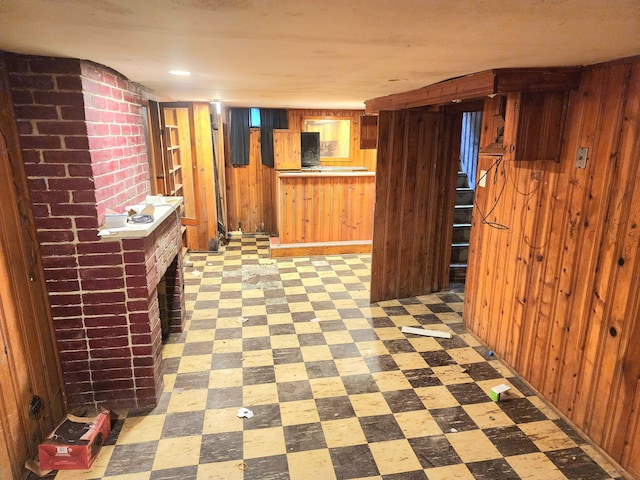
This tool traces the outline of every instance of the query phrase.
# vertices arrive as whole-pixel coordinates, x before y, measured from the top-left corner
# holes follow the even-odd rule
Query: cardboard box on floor
[[[79,417],[72,415],[68,415],[39,447],[39,458],[40,468],[44,470],[55,470],[88,469],[91,465],[109,435],[111,430],[110,411],[104,410],[94,417]]]

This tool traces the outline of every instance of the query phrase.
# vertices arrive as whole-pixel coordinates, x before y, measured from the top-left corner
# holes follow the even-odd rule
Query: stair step
[[[470,236],[471,224],[454,224],[453,228],[452,239],[452,243],[462,243],[469,242]]]
[[[473,206],[469,205],[456,205],[454,211],[454,224],[470,224],[472,218]]]
[[[467,176],[465,172],[461,171],[458,172],[457,183],[457,187],[468,188],[469,188],[469,181]]]
[[[467,267],[466,264],[451,264],[450,268],[449,283],[465,283]]]
[[[473,205],[474,201],[474,193],[475,193],[472,189],[468,188],[456,188],[456,200],[455,205]]]
[[[465,172],[459,171],[458,173],[454,214],[454,221],[452,238],[449,283],[464,283],[466,278],[467,263],[470,237],[471,224],[475,193],[470,187],[469,180]]]
[[[458,243],[456,244],[452,244],[451,253],[451,264],[464,264],[468,261],[468,257],[469,243]]]

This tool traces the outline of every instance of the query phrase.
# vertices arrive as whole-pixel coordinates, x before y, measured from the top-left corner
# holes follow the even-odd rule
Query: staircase
[[[474,191],[470,188],[467,176],[464,172],[459,171],[456,192],[456,199],[451,250],[450,271],[450,283],[464,283],[466,275],[470,234],[471,226],[471,221],[474,199]]]

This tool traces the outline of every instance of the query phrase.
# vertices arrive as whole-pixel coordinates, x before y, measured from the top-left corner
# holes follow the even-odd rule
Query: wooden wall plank
[[[631,473],[640,477],[640,379],[637,374],[640,370],[640,356],[637,352],[637,340],[640,336],[640,295],[627,295],[624,289],[626,281],[619,281],[615,290],[617,297],[616,305],[612,309],[612,318],[618,323],[623,318],[622,336],[628,335],[629,339],[623,342],[616,363],[616,377],[613,388],[618,392],[619,399],[617,403],[624,405],[635,405],[630,409],[619,409],[612,405],[607,408],[615,412],[609,425],[607,442],[613,451],[623,450],[623,462]],[[638,230],[640,223],[640,182],[638,169],[634,176],[628,176],[633,191],[629,216],[625,226],[623,253],[624,265],[619,265],[627,270],[624,276],[632,275],[628,292],[636,292],[640,290],[640,260],[638,256]],[[622,158],[640,158],[640,64],[634,64],[631,73],[626,106],[624,114],[619,152]],[[625,310],[622,305],[628,305]]]
[[[209,103],[192,103],[193,119],[193,125],[191,134],[192,152],[195,163],[193,167],[197,170],[195,178],[199,181],[193,186],[196,190],[192,193],[193,197],[198,199],[199,211],[198,221],[196,225],[187,225],[187,245],[191,250],[200,251],[208,250],[217,240],[217,211],[214,172],[214,161],[211,122],[209,111]]]
[[[290,174],[282,172],[278,176],[280,197],[278,205],[280,216],[278,228],[280,235],[280,244],[320,242],[364,241],[372,239],[372,229],[373,205],[371,201],[363,202],[358,198],[373,198],[375,189],[375,177],[371,175],[307,174]]]
[[[250,157],[248,166],[232,166],[230,162],[230,153],[228,135],[229,115],[224,115],[225,147],[225,161],[224,176],[225,180],[227,230],[237,230],[238,224],[242,224],[242,230],[246,233],[264,232],[270,234],[279,234],[277,226],[283,222],[277,219],[277,206],[278,198],[276,194],[277,185],[276,172],[273,168],[262,165],[260,151],[260,129],[252,129],[250,139]],[[350,150],[350,159],[323,162],[324,165],[345,166],[364,166],[370,171],[376,171],[376,149],[360,149],[360,133],[359,122],[363,111],[340,110],[289,110],[289,130],[300,131],[304,117],[322,118],[326,117],[350,119],[352,123],[352,133]],[[333,237],[340,237],[339,232],[334,232]],[[288,211],[285,215],[293,214]]]
[[[402,176],[398,178],[400,182],[399,189],[400,196],[398,208],[391,211],[397,213],[397,236],[415,236],[417,233],[415,228],[417,220],[415,208],[416,199],[419,195],[417,190],[424,181],[424,177],[419,177],[420,167],[419,142],[411,140],[423,138],[425,129],[430,138],[423,141],[429,145],[437,144],[435,128],[425,128],[424,123],[425,119],[417,114],[415,120],[408,118],[403,141],[403,151]],[[391,267],[397,272],[409,272],[415,265],[413,254],[416,238],[411,241],[406,241],[398,244],[398,257],[396,263]],[[406,298],[412,290],[413,278],[409,275],[401,275],[396,281],[395,298]]]
[[[433,280],[435,276],[434,256],[430,253],[437,249],[437,238],[435,228],[437,221],[437,209],[433,207],[438,203],[438,185],[441,180],[438,176],[438,161],[417,161],[418,170],[415,176],[420,179],[420,189],[423,193],[415,197],[418,202],[418,218],[424,219],[424,225],[415,229],[416,233],[416,249],[414,249],[416,259],[424,259],[424,261],[412,262],[413,270],[408,278],[423,292],[431,292]],[[436,123],[431,122],[426,125],[423,120],[421,127],[428,130],[428,134],[417,134],[415,137],[419,146],[418,154],[420,159],[431,159],[438,156],[437,132],[435,131],[438,127]]]
[[[435,281],[432,285],[433,290],[443,288],[444,284],[448,285],[450,272],[451,254],[451,248],[440,248],[444,245],[450,246],[452,242],[453,231],[451,227],[453,223],[453,209],[449,210],[449,206],[455,205],[460,155],[460,147],[462,131],[462,113],[446,114],[440,126],[439,137],[442,143],[442,151],[439,156],[442,160],[435,165],[441,173],[437,177],[443,179],[439,184],[440,197],[439,202],[439,223],[436,227],[438,234],[438,247],[435,251],[435,264],[440,268],[435,273]]]
[[[371,302],[424,294],[448,287],[448,269],[455,188],[452,175],[457,175],[458,162],[459,128],[452,128],[453,124],[444,113],[409,111],[382,112],[379,117],[379,132],[376,201],[374,224],[371,289]],[[457,135],[456,141],[451,140]]]
[[[198,193],[197,184],[199,184],[197,173],[197,161],[195,145],[196,140],[195,135],[194,124],[192,116],[193,110],[189,107],[175,108],[176,117],[180,150],[182,189],[182,195],[184,199],[185,212],[184,216],[194,220],[194,225],[198,224],[200,220],[200,214],[201,204],[198,197]]]
[[[393,148],[393,140],[395,136],[396,123],[392,112],[380,112],[378,126],[378,161],[376,169],[376,200],[373,221],[374,225],[372,243],[372,252],[377,252],[376,256],[372,256],[370,291],[370,299],[384,298],[384,279],[383,270],[387,219],[392,214],[388,208],[390,194],[391,166],[389,159]],[[381,143],[380,138],[386,139]]]
[[[465,323],[582,430],[634,476],[640,473],[639,445],[640,363],[636,341],[640,332],[640,175],[640,59],[633,59],[585,68],[579,90],[570,95],[562,152],[559,163],[540,161],[516,162],[505,152],[505,189],[489,219],[507,225],[509,230],[495,231],[474,214],[465,300]],[[476,201],[482,210],[491,208],[503,184],[489,176],[485,188],[477,188]],[[575,168],[577,147],[590,148],[586,168]],[[478,169],[487,169],[492,157],[480,156]],[[487,130],[483,128],[482,144],[487,144]],[[493,110],[492,100],[486,102],[486,111]],[[512,126],[507,119],[505,138]]]
[[[350,110],[331,110],[309,109],[288,109],[289,121],[289,130],[302,131],[304,118],[331,118],[351,120],[350,158],[346,160],[341,159],[332,161],[323,160],[321,165],[334,166],[362,166],[366,167],[368,171],[376,171],[376,149],[360,149],[360,117],[364,115],[364,111]]]
[[[638,380],[636,386],[633,406],[631,410],[633,414],[627,426],[625,433],[626,441],[624,447],[621,464],[625,466],[628,472],[635,476],[636,478],[640,477],[640,389],[640,380]],[[637,331],[636,338],[640,335],[640,331]]]
[[[600,299],[597,285],[603,274],[593,275],[600,269],[610,269],[609,262],[598,265],[603,246],[601,242],[607,227],[605,218],[612,191],[610,182],[612,171],[611,153],[616,149],[619,139],[621,102],[623,98],[617,76],[612,71],[626,67],[622,64],[610,67],[603,71],[602,82],[602,92],[598,107],[599,116],[591,154],[591,175],[586,182],[588,195],[583,197],[579,210],[581,214],[577,231],[581,238],[579,256],[575,265],[576,277],[575,295],[573,299],[573,313],[579,320],[577,327],[571,326],[572,335],[567,338],[564,364],[562,370],[562,376],[558,379],[559,403],[563,408],[572,409],[572,417],[576,423],[587,426],[584,422],[586,411],[591,407],[585,404],[592,384],[590,379],[587,385],[581,383],[581,378],[585,373],[581,367],[589,363],[584,354],[593,346],[588,338],[598,338],[603,316],[601,300],[607,297],[606,291]],[[586,264],[596,268],[596,271],[585,270]]]
[[[14,465],[11,460],[14,458],[20,458],[12,448],[14,446],[8,441],[9,437],[3,426],[3,422],[0,422],[0,478],[15,478],[16,475],[19,475],[20,469],[16,467],[15,472],[11,470]],[[6,418],[6,413],[3,408],[2,404],[0,404],[0,418]],[[6,368],[5,362],[0,358],[0,368]],[[17,460],[14,464],[18,464]]]
[[[36,457],[38,443],[51,431],[64,415],[66,407],[60,364],[56,348],[48,299],[22,158],[9,87],[4,55],[0,54],[0,202],[3,206],[0,212],[0,339],[3,351],[0,367],[0,450],[0,476],[7,474],[6,478],[20,478],[25,460]],[[34,394],[40,396],[43,403],[43,412],[37,420],[29,419],[26,407]]]
[[[250,146],[249,165],[243,166],[233,166],[230,162],[230,150],[225,151],[225,169],[227,212],[227,230],[237,230],[240,224],[244,233],[262,233],[277,234],[276,183],[276,170],[272,167],[262,165],[260,150],[260,129],[252,129],[250,135]]]
[[[608,205],[607,220],[600,256],[600,263],[611,267],[610,279],[607,286],[610,292],[599,334],[599,351],[586,350],[585,355],[587,363],[597,357],[603,367],[599,376],[593,380],[588,401],[593,404],[589,421],[592,430],[603,432],[601,442],[622,448],[620,431],[628,424],[629,410],[619,411],[613,422],[609,412],[616,411],[612,396],[598,395],[599,391],[616,391],[621,402],[632,403],[632,393],[628,386],[633,384],[633,378],[628,377],[633,370],[640,371],[640,359],[628,349],[629,343],[637,345],[637,338],[632,336],[634,318],[638,318],[637,299],[626,290],[630,286],[630,292],[640,287],[639,273],[640,269],[639,246],[637,230],[640,219],[640,175],[638,161],[626,162],[617,162],[617,157],[640,159],[640,130],[639,126],[640,110],[640,65],[636,68],[628,68],[616,75],[612,69],[613,77],[624,77],[623,98],[628,98],[620,112],[620,137],[616,143],[618,152],[612,159],[614,165],[610,184],[621,186],[611,192],[612,197]],[[596,285],[598,296],[602,299],[602,291],[597,278]],[[604,279],[604,268],[597,273]],[[636,94],[629,93],[632,88]],[[619,368],[623,364],[628,368]],[[579,380],[586,380],[584,376]]]
[[[407,115],[399,112],[392,112],[390,120],[394,122],[394,127],[391,132],[394,136],[383,140],[379,138],[379,147],[381,142],[389,142],[391,146],[389,157],[385,159],[386,165],[386,175],[388,198],[382,198],[376,191],[376,211],[382,205],[389,213],[384,226],[374,222],[374,239],[379,232],[383,234],[383,251],[372,252],[372,271],[382,269],[381,282],[384,286],[382,297],[378,298],[373,297],[373,274],[372,278],[372,302],[389,298],[397,298],[396,276],[400,274],[397,270],[398,250],[402,243],[398,242],[403,232],[399,223],[402,216],[400,210],[403,179],[407,174],[407,159],[404,153],[407,141],[406,127],[407,123]],[[378,175],[382,174],[378,170]]]
[[[573,148],[588,147],[592,153],[596,136],[602,93],[602,84],[597,75],[592,74],[585,78],[580,90],[572,99],[576,105],[574,123],[570,118],[567,128],[575,131],[576,141],[561,159],[563,176],[558,182],[558,189],[566,188],[568,192],[563,221],[558,227],[559,239],[552,240],[553,249],[562,245],[563,254],[558,272],[559,280],[557,298],[553,305],[551,332],[548,339],[549,348],[547,358],[549,362],[548,366],[538,365],[545,374],[540,390],[557,404],[568,401],[572,396],[562,394],[562,390],[567,387],[562,384],[564,374],[572,386],[575,369],[571,363],[577,358],[572,355],[566,356],[567,343],[578,342],[579,333],[584,323],[583,317],[579,316],[580,312],[573,312],[574,307],[579,308],[584,295],[579,286],[579,271],[574,267],[583,261],[582,250],[585,233],[591,237],[595,234],[596,222],[583,224],[583,202],[591,188],[595,163],[589,162],[586,169],[575,169],[567,157]],[[562,405],[563,410],[568,412],[568,405]],[[563,195],[560,191],[555,195]]]

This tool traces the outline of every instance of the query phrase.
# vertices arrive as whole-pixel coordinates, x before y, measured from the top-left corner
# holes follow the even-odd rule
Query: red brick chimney
[[[172,330],[181,331],[184,321],[180,221],[177,214],[170,215],[148,237],[128,239],[102,239],[97,235],[107,209],[122,212],[127,205],[143,203],[150,190],[150,184],[141,89],[113,70],[87,61],[7,54],[11,92],[39,241],[68,401],[71,406],[88,404],[130,408],[156,404],[162,389],[161,358],[161,334],[157,286],[163,278],[166,282],[166,300]]]

